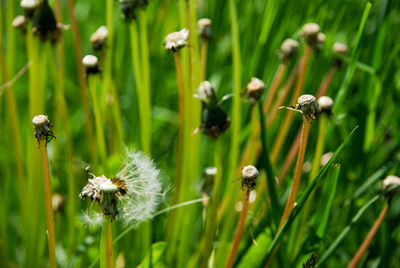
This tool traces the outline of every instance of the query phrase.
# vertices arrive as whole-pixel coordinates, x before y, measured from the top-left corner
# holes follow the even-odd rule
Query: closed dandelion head
[[[201,82],[199,87],[198,90],[198,94],[195,94],[195,97],[199,99],[203,102],[207,104],[215,103],[217,101],[216,98],[214,87],[212,85],[209,81],[205,81]]]
[[[123,163],[123,167],[113,179],[109,179],[103,175],[99,177],[89,173],[92,178],[88,179],[88,183],[83,189],[79,196],[82,198],[88,198],[99,203],[102,215],[109,215],[113,221],[116,218],[120,219],[125,224],[137,224],[151,218],[157,206],[164,196],[163,188],[159,179],[159,170],[155,168],[154,164],[151,159],[141,153],[128,153],[127,157]],[[96,213],[90,212],[83,217],[83,220],[91,221],[89,220],[96,217]]]
[[[50,6],[49,7],[48,1],[42,1],[38,7],[34,14],[33,21],[33,26],[32,30],[36,36],[38,36],[40,40],[44,42],[49,40],[53,43],[59,40],[61,36],[61,29],[63,29],[63,25],[57,23],[54,13]]]
[[[46,144],[51,141],[55,137],[53,133],[50,128],[51,124],[49,120],[47,115],[37,115],[33,117],[32,122],[34,126],[35,133],[35,137],[39,144],[42,140],[46,142]]]
[[[298,99],[298,102],[295,107],[285,107],[283,106],[279,108],[281,109],[283,108],[299,112],[310,122],[308,123],[312,123],[312,121],[318,119],[318,116],[321,111],[320,112],[320,107],[316,99],[313,95],[307,94],[303,94],[305,95],[301,95]]]
[[[382,189],[384,192],[385,197],[391,197],[400,190],[400,178],[396,176],[390,175],[389,174],[382,182]]]
[[[20,5],[24,12],[25,16],[29,19],[31,19],[35,10],[38,6],[39,5],[39,1],[37,0],[21,0]]]
[[[307,23],[309,24],[305,24],[302,29],[300,35],[305,39],[307,43],[313,47],[315,47],[318,41],[318,35],[320,32],[320,27],[318,24],[314,23]]]
[[[342,59],[339,57],[346,55],[348,52],[348,46],[345,44],[337,42],[335,42],[332,48],[332,50],[336,55],[335,60],[335,64],[339,67],[341,67],[342,63]]]
[[[92,74],[97,74],[101,72],[101,70],[99,66],[98,59],[96,56],[92,55],[87,55],[83,57],[82,62],[83,65],[85,69],[85,73],[87,77],[89,75]]]
[[[13,21],[12,22],[12,26],[21,30],[24,35],[26,32],[26,27],[27,21],[25,17],[26,16],[20,15],[16,17],[15,17]]]
[[[297,52],[298,51],[299,43],[296,41],[292,39],[285,39],[280,48],[279,55],[282,59],[283,61],[288,60],[294,56]]]
[[[198,33],[203,40],[211,40],[212,38],[212,34],[211,27],[212,21],[208,18],[200,18],[197,23],[198,29]]]
[[[265,90],[265,85],[263,81],[257,78],[253,77],[247,85],[245,90],[247,99],[249,100],[252,105],[258,101],[261,97],[263,93]]]
[[[91,35],[90,40],[90,41],[92,44],[93,49],[97,51],[102,49],[104,45],[105,41],[108,36],[108,30],[106,26],[101,26]]]
[[[250,190],[254,188],[256,184],[256,181],[258,176],[258,172],[257,168],[251,165],[243,167],[242,172],[242,189],[246,188],[245,187]]]
[[[183,29],[177,32],[173,32],[167,35],[164,42],[164,46],[167,51],[171,51],[176,52],[180,49],[186,46],[187,46],[187,41],[189,34],[189,30],[185,29]]]
[[[332,98],[331,98],[327,96],[322,96],[318,99],[318,103],[320,107],[320,112],[325,114],[330,115],[332,114],[333,102]]]
[[[133,19],[136,19],[136,15],[135,13],[137,8],[145,8],[148,4],[148,0],[121,0],[119,1],[123,19],[129,22],[130,21]]]

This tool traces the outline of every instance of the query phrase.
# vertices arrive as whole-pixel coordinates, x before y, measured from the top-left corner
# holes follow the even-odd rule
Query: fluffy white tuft
[[[98,212],[91,210],[93,209],[89,209],[82,212],[79,218],[80,218],[80,222],[84,225],[90,227],[94,226],[94,227],[103,225],[102,224],[102,214]]]
[[[120,198],[119,211],[118,217],[122,220],[125,225],[138,224],[141,222],[151,218],[157,207],[164,197],[165,193],[160,181],[160,173],[151,159],[140,152],[127,152],[127,156],[123,163],[124,167],[118,172],[117,177],[123,180],[127,187],[127,193]]]

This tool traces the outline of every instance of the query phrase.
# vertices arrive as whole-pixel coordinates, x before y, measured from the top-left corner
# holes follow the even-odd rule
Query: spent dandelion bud
[[[348,53],[348,46],[345,44],[339,42],[335,42],[332,47],[332,51],[335,53],[344,55]]]
[[[318,103],[320,107],[320,112],[322,113],[326,113],[327,115],[331,115],[332,110],[333,106],[333,102],[332,98],[331,98],[327,96],[322,96],[318,99]]]
[[[322,49],[325,43],[326,39],[326,37],[324,33],[320,32],[321,33],[318,33],[315,47],[320,50]]]
[[[212,21],[208,18],[200,18],[197,23],[198,29],[198,33],[203,40],[211,40],[212,38],[212,32],[211,27]]]
[[[305,24],[302,29],[300,35],[305,39],[307,43],[313,47],[315,47],[318,41],[318,35],[320,32],[320,28],[318,24],[314,23],[307,23],[309,24]]]
[[[83,57],[82,62],[86,72],[86,76],[88,76],[90,74],[96,74],[101,72],[101,70],[98,63],[98,59],[96,56],[92,55],[87,55]]]
[[[148,4],[148,0],[120,0],[119,3],[120,3],[120,7],[122,14],[123,19],[127,21],[132,21],[130,20],[136,19],[136,13],[135,13],[137,8],[145,8]]]
[[[13,21],[12,22],[12,26],[15,28],[21,29],[22,33],[25,34],[26,32],[26,26],[27,22],[25,16],[21,15],[15,17]]]
[[[285,39],[280,48],[279,54],[282,59],[283,60],[287,60],[291,58],[296,54],[298,50],[299,44],[298,42],[292,39]]]
[[[242,172],[242,189],[245,187],[247,187],[247,189],[252,189],[255,187],[257,178],[258,176],[258,172],[257,168],[251,165],[243,167]]]
[[[39,1],[37,0],[21,0],[20,5],[23,10],[25,15],[27,19],[31,19],[33,16],[35,10],[39,5]]]
[[[206,167],[203,173],[203,182],[201,190],[203,194],[204,192],[207,196],[211,196],[214,183],[215,177],[217,173],[217,168],[215,167]]]
[[[392,196],[399,191],[400,187],[400,178],[396,176],[390,175],[389,174],[382,182],[382,189],[385,193],[386,198],[387,197],[391,197]]]
[[[216,139],[223,133],[227,130],[230,124],[230,120],[228,117],[221,104],[223,100],[227,98],[225,95],[220,102],[216,97],[214,89],[210,82],[206,81],[202,81],[200,85],[198,92],[199,93],[194,96],[202,101],[202,105],[201,124],[199,128],[206,135]]]
[[[51,124],[49,120],[47,115],[37,115],[33,117],[32,122],[34,126],[35,132],[35,136],[39,143],[43,140],[44,141],[46,141],[46,144],[51,141],[55,137],[53,133],[50,128]]]
[[[189,34],[189,30],[185,29],[183,29],[177,32],[173,32],[169,34],[165,37],[164,45],[166,50],[169,51],[177,52],[180,49],[186,46],[187,46],[187,41]]]
[[[65,203],[64,199],[61,194],[53,194],[52,199],[52,207],[54,212],[58,212],[62,213],[64,210],[64,203]]]
[[[311,121],[318,119],[318,116],[320,112],[320,107],[316,99],[313,95],[305,94],[303,95],[302,95],[298,98],[298,102],[295,107],[279,107],[281,108],[279,109],[284,108],[302,113],[305,118],[311,123],[313,122]]]
[[[257,102],[261,97],[263,93],[265,90],[265,85],[263,81],[257,78],[253,77],[247,85],[246,88],[246,96],[248,100],[249,98],[250,103],[253,104]]]
[[[103,215],[110,215],[112,220],[117,217],[125,224],[137,224],[152,217],[159,203],[163,198],[165,194],[160,181],[160,171],[156,169],[152,160],[141,153],[132,153],[128,152],[122,168],[112,180],[103,175],[99,177],[89,173],[92,177],[79,195],[82,199],[86,197],[99,203]],[[93,218],[97,218],[97,214],[89,212],[82,218],[88,222]]]
[[[33,26],[32,30],[36,36],[38,36],[40,40],[44,42],[48,40],[54,43],[54,42],[58,41],[61,36],[61,24],[57,23],[54,13],[50,6],[49,7],[48,1],[42,1],[35,12],[33,19]]]
[[[103,47],[105,43],[105,41],[108,36],[108,30],[106,26],[101,26],[91,35],[90,40],[90,41],[92,44],[93,49],[97,51],[102,50]]]

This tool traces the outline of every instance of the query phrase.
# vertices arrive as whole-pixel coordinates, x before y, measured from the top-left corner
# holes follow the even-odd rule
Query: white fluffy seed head
[[[299,43],[296,41],[292,39],[285,39],[280,48],[280,54],[283,60],[288,59],[292,57],[297,51],[299,46]]]
[[[384,179],[382,183],[382,187],[384,190],[388,190],[392,187],[396,187],[398,189],[400,186],[400,178],[396,176],[390,175]]]
[[[48,126],[50,125],[50,122],[47,115],[37,115],[33,117],[32,122],[34,126],[38,128]]]
[[[82,64],[87,68],[93,68],[97,66],[98,66],[98,58],[96,56],[92,55],[87,55],[85,56],[84,56],[82,60]]]
[[[258,172],[257,168],[251,165],[247,166],[245,166],[242,170],[242,176],[244,179],[248,179],[255,180],[258,176]]]
[[[331,98],[327,96],[322,96],[318,99],[318,103],[321,109],[321,112],[324,112],[329,114],[331,111],[333,106],[333,102],[332,98]]]
[[[137,224],[151,218],[157,207],[163,199],[165,195],[165,192],[160,181],[160,171],[155,166],[151,159],[140,152],[135,153],[131,152],[127,152],[127,157],[124,162],[124,166],[120,172],[116,176],[125,182],[127,191],[125,195],[120,198],[119,215],[124,224]]]
[[[21,0],[20,5],[23,9],[34,9],[39,5],[39,1],[35,0]]]

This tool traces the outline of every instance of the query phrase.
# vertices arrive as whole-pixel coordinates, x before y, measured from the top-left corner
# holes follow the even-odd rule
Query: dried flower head
[[[49,7],[48,1],[42,1],[38,7],[34,14],[33,21],[33,26],[32,30],[36,36],[38,36],[40,40],[44,42],[48,40],[54,43],[54,42],[58,41],[61,36],[62,25],[57,23],[54,13],[50,6]]]
[[[52,199],[52,207],[54,212],[58,212],[62,213],[64,210],[64,204],[65,202],[63,196],[60,194],[53,194]]]
[[[189,30],[185,29],[183,29],[177,32],[173,32],[167,35],[164,42],[165,49],[168,51],[171,51],[176,52],[180,49],[186,46],[187,46],[187,41],[189,34]]]
[[[253,104],[257,102],[261,97],[263,93],[265,90],[265,85],[263,81],[257,78],[253,77],[247,85],[246,88],[246,96],[248,100],[249,98],[250,103]]]
[[[230,124],[230,120],[226,113],[220,104],[230,96],[224,96],[219,102],[215,94],[215,90],[209,81],[202,81],[198,90],[198,94],[194,96],[202,101],[202,111],[201,124],[198,129],[202,130],[204,134],[213,138],[216,139],[223,133],[227,130]]]
[[[33,117],[32,122],[34,126],[35,132],[35,136],[38,141],[39,144],[42,140],[46,141],[46,144],[51,141],[55,137],[53,133],[50,128],[51,124],[49,120],[47,115],[37,115]]]
[[[137,8],[145,8],[148,4],[148,0],[120,0],[120,7],[122,12],[122,16],[124,20],[131,21],[132,19],[136,19],[136,15],[135,13]]]
[[[37,0],[21,0],[20,5],[24,12],[25,16],[29,19],[31,19],[35,10],[38,6],[39,5],[39,1]]]
[[[326,96],[322,96],[318,99],[318,103],[320,107],[320,112],[322,113],[326,113],[327,115],[331,115],[332,111],[333,104],[333,100],[330,97]]]
[[[318,35],[320,32],[320,28],[318,24],[314,23],[309,23],[304,25],[301,31],[301,35],[307,42],[307,43],[313,47],[317,44],[318,36]]]
[[[200,18],[197,23],[198,29],[198,33],[202,39],[207,40],[211,40],[212,38],[212,34],[211,27],[212,21],[208,18]]]
[[[244,187],[247,187],[247,189],[253,189],[255,187],[257,178],[258,176],[258,172],[257,168],[251,165],[243,167],[242,172],[242,189],[244,189]]]
[[[108,30],[106,26],[101,26],[91,35],[90,40],[90,41],[92,44],[93,49],[97,51],[102,49],[106,39],[108,36]]]
[[[88,183],[83,189],[79,196],[82,198],[88,198],[99,203],[103,215],[109,215],[113,221],[116,217],[122,220],[124,224],[137,224],[140,222],[151,218],[157,206],[165,194],[160,181],[159,170],[155,168],[154,164],[151,159],[141,153],[128,153],[127,157],[123,163],[123,167],[113,179],[109,179],[103,175],[99,177],[89,173],[92,178],[88,179]],[[84,219],[89,219],[93,217],[97,217],[97,215],[90,212],[84,216]]]
[[[320,107],[316,99],[313,95],[306,94],[302,95],[298,98],[298,102],[295,107],[285,107],[283,106],[279,109],[284,108],[302,113],[309,122],[312,123],[312,121],[317,119],[320,112]]]
[[[215,167],[206,167],[203,173],[203,182],[201,190],[203,194],[204,192],[207,196],[211,196],[214,183],[215,177],[217,173],[217,168]]]
[[[98,63],[98,59],[96,56],[92,55],[87,55],[83,57],[82,62],[83,66],[85,67],[86,75],[87,76],[90,74],[96,74],[101,72],[101,70]]]
[[[337,42],[335,42],[332,47],[333,52],[338,54],[342,54],[344,55],[348,53],[348,46],[345,44]]]
[[[14,28],[18,28],[21,29],[22,33],[25,34],[26,32],[26,26],[27,22],[25,16],[21,15],[20,15],[16,17],[15,17],[13,21],[12,20],[12,25]]]
[[[322,49],[325,43],[326,39],[326,37],[324,33],[320,32],[319,32],[317,36],[316,45],[315,43],[315,48],[319,49],[320,50]]]
[[[290,39],[285,39],[280,48],[279,54],[282,59],[283,60],[287,60],[291,58],[296,54],[298,50],[299,44],[296,40]]]
[[[400,178],[396,176],[390,175],[389,174],[382,182],[382,188],[385,193],[386,198],[387,197],[390,197],[394,195],[400,188]]]

